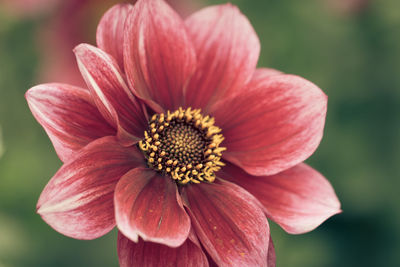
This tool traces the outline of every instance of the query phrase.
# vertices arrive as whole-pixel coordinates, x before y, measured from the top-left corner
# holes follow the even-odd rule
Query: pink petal
[[[121,176],[131,169],[142,164],[142,158],[141,154],[135,147],[127,148],[120,146],[114,137],[105,137],[94,141],[81,150],[75,155],[74,159],[63,165],[46,186],[41,195],[37,205],[38,212],[47,223],[57,231],[67,236],[79,239],[93,239],[101,236],[108,232],[115,226],[113,200],[114,190],[117,183]]]
[[[142,169],[138,168],[131,171],[122,177],[116,186],[115,201],[116,219],[119,230],[130,239],[137,242],[138,236],[142,237],[145,241],[151,241],[174,247],[180,246],[187,238],[190,230],[190,220],[182,205],[180,197],[177,192],[176,184],[168,177],[163,177],[159,175],[154,171],[149,169]]]
[[[136,244],[119,232],[118,237],[118,250],[119,262],[121,267],[143,266],[150,267],[175,267],[179,266],[190,267],[207,267],[208,265],[207,258],[200,246],[188,239],[179,247],[173,248],[153,242],[146,242],[141,239]]]
[[[276,222],[285,230],[290,233],[295,234],[305,233],[314,229],[331,216],[340,212],[340,203],[330,183],[318,172],[305,164],[299,164],[292,168],[272,176],[252,176],[232,164],[228,164],[217,174],[221,177],[237,184],[241,186],[253,194],[263,205],[267,216]]]
[[[68,160],[76,152],[92,141],[103,136],[114,135],[115,131],[103,118],[92,101],[90,94],[87,90],[69,85],[61,84],[43,84],[31,88],[26,94],[26,98],[31,111],[37,120],[43,127],[50,138],[60,159],[64,161]]]
[[[224,145],[228,148],[223,155],[225,159],[234,163],[253,175],[271,175],[294,166],[308,158],[316,149],[322,137],[327,106],[327,97],[317,86],[302,78],[292,75],[270,75],[267,71],[262,80],[259,76],[250,82],[246,90],[242,91],[238,96],[223,100],[216,105],[212,114],[216,120],[216,125],[222,128],[225,139]]]
[[[127,74],[128,81],[137,96],[144,100],[154,109],[158,112],[168,109],[174,110],[183,105],[183,94],[189,80],[194,71],[196,62],[195,52],[189,39],[183,22],[177,13],[173,10],[162,0],[139,0],[135,5],[133,11],[128,18],[125,30],[124,57],[125,70]]]
[[[284,74],[284,73],[278,70],[271,68],[259,68],[255,70],[252,78],[252,82],[253,84],[257,82],[263,82],[260,80],[266,79],[264,78],[268,76],[279,75]]]
[[[183,187],[182,192],[183,197],[193,224],[194,229],[203,246],[218,266],[267,266],[267,259],[269,239],[269,228],[267,220],[260,206],[261,205],[251,194],[234,184],[222,180],[211,184],[202,183],[190,185]]]
[[[225,96],[230,95],[243,88],[251,78],[255,69],[258,60],[260,49],[260,45],[259,40],[253,28],[247,18],[234,6],[230,4],[208,7],[191,15],[185,22],[196,51],[198,66],[196,71],[190,82],[186,98],[188,106],[206,108],[219,99]]]
[[[270,235],[268,250],[268,257],[267,266],[270,267],[276,267],[276,257],[274,245],[272,239]]]
[[[132,139],[140,140],[143,135],[143,131],[148,126],[142,108],[130,91],[125,81],[115,60],[109,55],[96,47],[86,44],[81,44],[74,49],[80,70],[94,98],[96,104],[103,116],[114,126],[119,125],[119,136],[129,133],[133,135]]]
[[[114,57],[118,63],[119,67],[123,71],[124,68],[123,63],[123,45],[124,31],[125,21],[129,13],[133,9],[133,5],[126,3],[118,4],[109,9],[103,16],[98,26],[96,35],[97,43],[98,47]]]

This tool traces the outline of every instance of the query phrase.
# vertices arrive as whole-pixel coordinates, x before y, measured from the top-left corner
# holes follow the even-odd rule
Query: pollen
[[[215,178],[215,173],[225,164],[221,161],[222,153],[227,148],[219,146],[224,139],[221,133],[221,129],[214,125],[214,118],[209,116],[203,116],[200,109],[180,108],[173,112],[167,111],[167,113],[155,114],[150,119],[148,128],[144,133],[144,139],[139,142],[138,146],[146,158],[148,166],[163,175],[171,177],[177,184],[184,185],[190,183],[197,184],[201,182],[214,182]]]

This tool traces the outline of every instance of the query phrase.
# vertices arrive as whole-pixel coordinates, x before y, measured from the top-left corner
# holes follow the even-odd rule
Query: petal
[[[191,15],[185,22],[188,31],[195,48],[198,62],[196,71],[190,82],[186,97],[187,105],[193,107],[206,108],[220,98],[234,93],[242,88],[251,78],[255,69],[258,60],[260,49],[260,45],[259,40],[253,28],[247,18],[241,13],[237,7],[230,4],[208,7]]]
[[[174,267],[178,266],[193,267],[207,267],[208,265],[207,258],[200,246],[188,239],[179,247],[173,248],[153,242],[146,242],[141,239],[136,244],[119,232],[118,237],[118,252],[119,262],[121,267],[143,266],[150,267],[156,267],[160,266],[165,267]]]
[[[266,266],[269,240],[269,228],[267,220],[260,206],[261,205],[251,194],[234,184],[222,180],[210,184],[204,183],[189,185],[182,188],[182,195],[186,205],[193,224],[194,229],[201,243],[218,266]]]
[[[271,267],[276,267],[276,257],[274,245],[272,239],[270,235],[268,250],[268,262],[267,260],[268,265],[266,266]]]
[[[81,150],[75,155],[74,159],[63,165],[46,186],[39,199],[37,206],[38,212],[47,223],[57,231],[67,236],[79,239],[93,239],[101,236],[108,232],[115,226],[113,202],[113,196],[115,187],[121,176],[131,169],[142,164],[142,158],[140,152],[134,147],[129,148],[121,147],[114,137],[105,137],[94,141]]]
[[[160,176],[154,171],[150,169],[144,169],[138,168],[131,171],[122,177],[116,186],[115,201],[116,219],[119,230],[130,239],[137,242],[138,236],[142,237],[145,241],[151,241],[174,247],[180,246],[187,238],[190,230],[190,220],[182,205],[180,197],[177,192],[176,184],[169,178]]]
[[[284,73],[278,70],[271,68],[259,68],[255,70],[253,75],[252,78],[252,82],[253,84],[259,82],[260,82],[266,77],[275,75],[279,75],[284,74]]]
[[[126,84],[118,66],[114,59],[109,55],[96,47],[86,44],[82,44],[77,46],[74,50],[81,73],[91,91],[93,97],[98,108],[105,118],[114,126],[119,125],[119,135],[123,135],[127,132],[133,135],[132,139],[140,140],[143,134],[143,130],[148,126],[142,108],[133,95]]]
[[[267,216],[276,222],[287,232],[293,234],[305,233],[314,229],[331,216],[340,212],[340,203],[330,183],[322,175],[312,168],[305,164],[300,164],[292,168],[272,176],[251,176],[239,168],[231,164],[227,164],[218,174],[218,176],[233,182],[244,188],[256,197],[263,205]]]
[[[128,18],[125,31],[126,33],[124,41],[124,63],[128,81],[137,96],[146,101],[152,108],[158,112],[168,109],[173,111],[183,104],[183,95],[189,79],[194,72],[196,61],[194,49],[189,39],[183,22],[177,13],[170,8],[163,0],[139,0],[135,5],[133,10]]]
[[[82,148],[92,141],[101,137],[115,134],[115,130],[106,122],[98,111],[92,100],[89,92],[84,89],[64,84],[43,84],[34,87],[27,91],[26,96],[27,101],[32,113],[37,120],[43,127],[51,140],[59,157],[63,162],[71,158],[74,153]]]
[[[115,5],[106,12],[101,19],[97,28],[96,39],[98,47],[109,54],[115,58],[119,66],[122,71],[124,70],[123,61],[123,48],[124,28],[126,19],[129,13],[133,9],[133,5],[126,3]]]
[[[219,102],[212,113],[216,120],[216,125],[223,129],[225,140],[224,144],[227,148],[223,156],[227,160],[241,167],[252,175],[271,175],[294,166],[308,158],[316,149],[322,137],[327,106],[327,97],[317,86],[302,78],[292,75],[270,75],[266,72],[263,79],[258,78],[249,83],[247,90],[243,90],[240,95]]]

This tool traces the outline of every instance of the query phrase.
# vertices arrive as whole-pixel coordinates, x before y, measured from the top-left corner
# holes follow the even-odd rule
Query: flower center
[[[213,182],[215,179],[215,172],[219,170],[225,164],[221,161],[222,151],[227,149],[224,147],[218,147],[224,138],[220,133],[221,129],[214,125],[214,118],[208,116],[203,116],[200,109],[191,110],[191,108],[185,109],[180,108],[173,112],[168,111],[167,114],[154,114],[149,122],[149,129],[144,132],[145,138],[139,142],[139,147],[147,160],[148,166],[164,175],[168,175],[174,179],[178,184],[197,183],[204,181]]]

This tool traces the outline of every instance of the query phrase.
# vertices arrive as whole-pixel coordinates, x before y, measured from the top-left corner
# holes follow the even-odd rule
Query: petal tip
[[[47,84],[39,84],[41,85],[37,85],[32,87],[25,92],[24,96],[25,98],[28,102],[33,101],[34,101],[36,91],[40,89],[41,87],[49,85]]]
[[[86,44],[81,43],[77,45],[73,48],[73,49],[72,51],[76,54],[80,52],[83,48],[85,45]]]
[[[85,50],[91,49],[93,46],[89,44],[85,43],[81,43],[77,45],[73,48],[72,52],[73,51],[76,56],[81,56],[83,54]]]
[[[149,242],[157,243],[165,245],[172,248],[176,248],[181,246],[187,239],[173,239],[157,238],[153,238],[148,236],[143,233],[139,233],[139,235],[144,241]],[[188,230],[187,236],[189,235],[189,231]]]
[[[24,96],[25,98],[28,102],[29,102],[32,96],[32,92],[31,92],[34,87],[33,87],[29,89],[25,92]]]
[[[136,243],[140,242],[139,241],[139,236],[135,233],[132,231],[125,230],[124,228],[119,226],[118,223],[118,219],[117,221],[117,227],[120,232],[127,238],[133,242]]]

